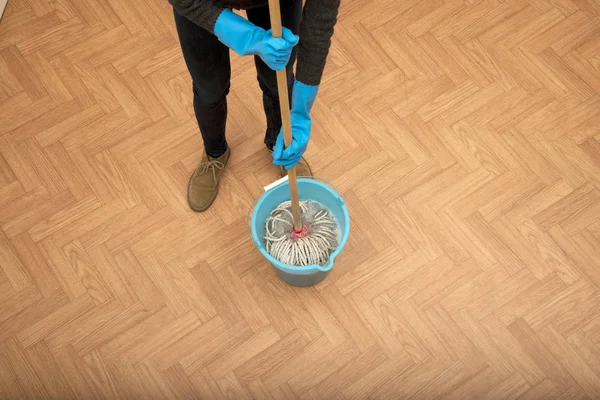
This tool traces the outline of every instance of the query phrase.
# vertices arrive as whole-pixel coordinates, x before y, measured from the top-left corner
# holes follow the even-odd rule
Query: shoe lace
[[[224,168],[224,164],[220,161],[216,160],[211,160],[206,162],[201,165],[201,174],[204,174],[211,170],[213,177],[216,183],[217,178],[216,175],[216,170],[218,169],[222,169]]]

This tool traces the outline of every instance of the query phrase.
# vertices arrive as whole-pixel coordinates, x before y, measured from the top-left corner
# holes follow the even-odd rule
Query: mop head
[[[339,226],[335,218],[329,210],[318,202],[310,200],[299,201],[303,228],[301,233],[294,232],[293,219],[291,208],[291,201],[283,202],[271,212],[265,223],[265,247],[267,252],[276,259],[285,264],[297,266],[304,266],[314,264],[323,265],[328,261],[331,254],[338,246],[340,238]]]

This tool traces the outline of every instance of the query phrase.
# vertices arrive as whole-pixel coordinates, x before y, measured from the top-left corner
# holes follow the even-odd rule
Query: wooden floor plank
[[[264,145],[263,101],[252,58],[231,53],[232,87],[228,99],[228,139],[233,152],[214,206],[202,214],[190,210],[186,197],[187,182],[202,153],[202,140],[194,114],[192,83],[180,50],[171,5],[163,0],[9,0],[0,29],[0,398],[37,398],[376,399],[594,399],[600,396],[600,44],[600,7],[595,0],[406,0],[343,0],[319,94],[312,113],[313,130],[306,156],[317,176],[332,183],[344,197],[352,220],[348,243],[326,280],[312,288],[296,288],[283,283],[253,245],[244,220],[257,195],[279,175]]]

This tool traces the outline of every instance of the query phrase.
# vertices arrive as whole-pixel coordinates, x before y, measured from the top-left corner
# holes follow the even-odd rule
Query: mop
[[[271,212],[265,222],[265,248],[271,256],[283,263],[295,266],[303,266],[315,264],[322,265],[326,263],[330,255],[338,247],[340,234],[338,224],[332,213],[325,207],[316,201],[312,200],[299,200],[296,171],[295,166],[288,170],[288,179],[290,191],[290,200],[282,203]],[[286,70],[276,70],[284,136],[284,142],[286,147],[292,143],[292,134]],[[269,4],[272,33],[274,37],[282,37],[282,30],[279,0],[269,0]]]

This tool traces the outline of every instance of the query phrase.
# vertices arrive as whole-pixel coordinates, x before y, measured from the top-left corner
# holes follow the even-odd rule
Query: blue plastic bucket
[[[323,280],[328,274],[332,268],[336,257],[340,254],[348,239],[350,228],[350,220],[348,210],[342,197],[332,188],[322,181],[312,178],[297,178],[300,200],[312,200],[320,203],[329,209],[336,219],[340,229],[340,241],[338,246],[331,255],[326,265],[321,266],[316,264],[305,266],[295,266],[282,263],[270,255],[266,250],[263,244],[263,234],[265,222],[271,211],[284,201],[290,200],[289,184],[287,180],[280,184],[265,191],[258,200],[252,211],[252,216],[249,224],[253,241],[260,253],[270,262],[279,278],[292,286],[312,286]]]

